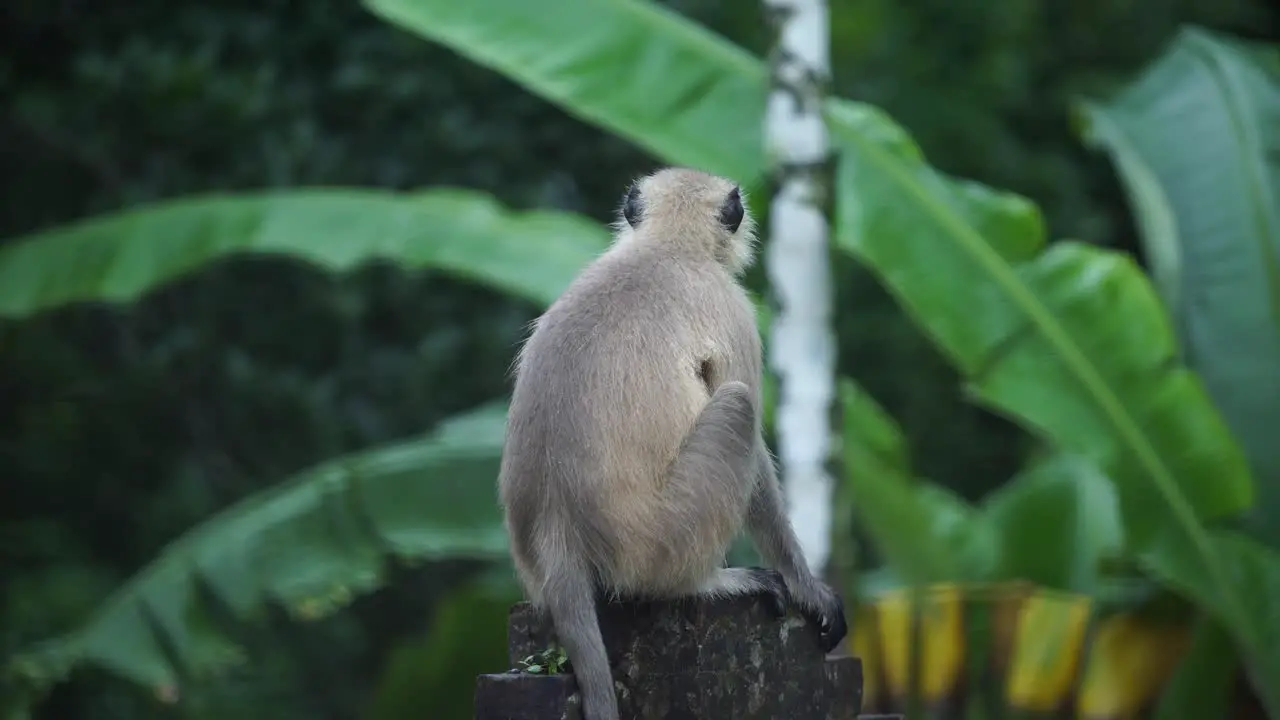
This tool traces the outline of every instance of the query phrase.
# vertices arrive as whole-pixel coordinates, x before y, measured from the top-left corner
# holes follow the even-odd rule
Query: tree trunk
[[[835,391],[835,341],[831,323],[832,311],[827,212],[831,185],[827,135],[821,108],[830,73],[828,8],[825,0],[765,0],[766,12],[777,34],[771,55],[772,83],[765,118],[765,141],[776,187],[771,209],[766,267],[776,306],[769,339],[769,362],[780,383],[776,422],[780,465],[790,515],[811,568],[822,573],[830,554],[832,483],[828,468],[831,451],[831,412]]]

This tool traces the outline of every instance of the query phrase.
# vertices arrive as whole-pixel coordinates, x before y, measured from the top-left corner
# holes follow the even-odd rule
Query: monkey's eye
[[[745,212],[741,199],[740,189],[736,186],[726,197],[719,210],[718,220],[729,233],[735,233],[743,220]]]
[[[636,227],[640,217],[640,192],[638,183],[633,183],[629,188],[624,198],[622,210],[624,218],[631,227]]]

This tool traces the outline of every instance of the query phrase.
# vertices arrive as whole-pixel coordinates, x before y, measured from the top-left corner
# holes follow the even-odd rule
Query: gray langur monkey
[[[515,378],[498,485],[516,571],[530,601],[549,617],[574,669],[586,720],[619,720],[617,699],[595,607],[600,597],[663,598],[767,593],[779,614],[791,603],[819,627],[823,652],[833,650],[847,632],[840,596],[810,573],[783,507],[774,460],[761,436],[762,346],[751,302],[738,279],[754,258],[754,225],[739,187],[727,179],[688,169],[668,168],[634,181],[624,196],[612,246],[588,266],[534,324],[514,363]],[[744,524],[766,563],[777,569],[723,567],[727,548]]]

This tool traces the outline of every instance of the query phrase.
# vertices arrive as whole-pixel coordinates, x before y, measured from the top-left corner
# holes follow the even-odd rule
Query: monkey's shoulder
[[[689,263],[664,256],[658,249],[648,249],[648,253],[638,250],[602,258],[580,277],[582,294],[596,299],[615,298],[620,306],[633,310],[649,307],[668,313],[679,313],[683,316],[696,315],[722,316],[752,311],[745,292],[739,283],[724,267],[717,264]]]
[[[556,382],[575,382],[591,386],[595,381],[617,383],[620,372],[641,381],[643,375],[654,381],[706,361],[737,366],[743,359],[759,354],[759,341],[754,308],[741,286],[727,273],[717,268],[692,267],[654,253],[627,252],[605,255],[586,268],[539,319],[525,347],[523,368],[529,375],[556,372]]]

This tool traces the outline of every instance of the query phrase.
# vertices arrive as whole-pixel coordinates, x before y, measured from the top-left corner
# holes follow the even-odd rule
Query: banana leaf
[[[577,271],[609,243],[608,231],[584,217],[557,211],[510,212],[485,193],[445,188],[413,193],[359,189],[308,189],[250,194],[198,196],[167,201],[97,217],[18,238],[0,248],[0,317],[20,318],[72,302],[89,301],[125,302],[214,261],[235,254],[268,254],[293,256],[332,271],[346,270],[374,259],[394,260],[406,267],[433,267],[545,305],[555,298]]]
[[[1109,154],[1127,190],[1153,276],[1173,317],[1184,361],[1204,380],[1207,391],[1244,447],[1259,487],[1253,525],[1268,543],[1280,547],[1280,447],[1273,441],[1280,422],[1280,52],[1277,48],[1246,43],[1194,28],[1186,28],[1142,74],[1108,102],[1084,102],[1079,113],[1085,140]]]
[[[82,627],[8,659],[3,667],[6,683],[33,697],[81,665],[95,666],[172,697],[182,679],[240,661],[239,651],[214,620],[228,616],[235,620],[257,619],[268,606],[282,606],[295,617],[310,619],[330,613],[359,594],[381,586],[389,558],[417,562],[441,558],[491,561],[506,558],[506,539],[493,488],[499,462],[506,410],[505,404],[486,405],[448,421],[429,436],[328,461],[231,506],[172,541],[155,560],[120,587]]]
[[[833,136],[841,149],[836,226],[838,244],[866,264],[962,374],[975,401],[1015,419],[1062,450],[1094,463],[1117,486],[1129,553],[1138,557],[1144,569],[1198,601],[1227,626],[1251,662],[1255,679],[1280,677],[1280,619],[1260,600],[1280,591],[1280,562],[1238,537],[1208,531],[1204,522],[1232,516],[1251,507],[1252,481],[1242,452],[1194,375],[1177,362],[1172,331],[1158,299],[1140,268],[1119,254],[1070,241],[1046,246],[1042,221],[1030,202],[971,183],[953,180],[930,168],[905,132],[874,108],[835,100],[828,107]],[[1272,711],[1280,715],[1280,687],[1269,681],[1258,688]]]
[[[767,72],[763,64],[746,51],[657,3],[637,0],[407,0],[363,0],[366,7],[379,16],[407,30],[445,46],[479,64],[499,72],[579,118],[605,128],[662,158],[750,182],[765,168],[760,119],[764,116]]]

